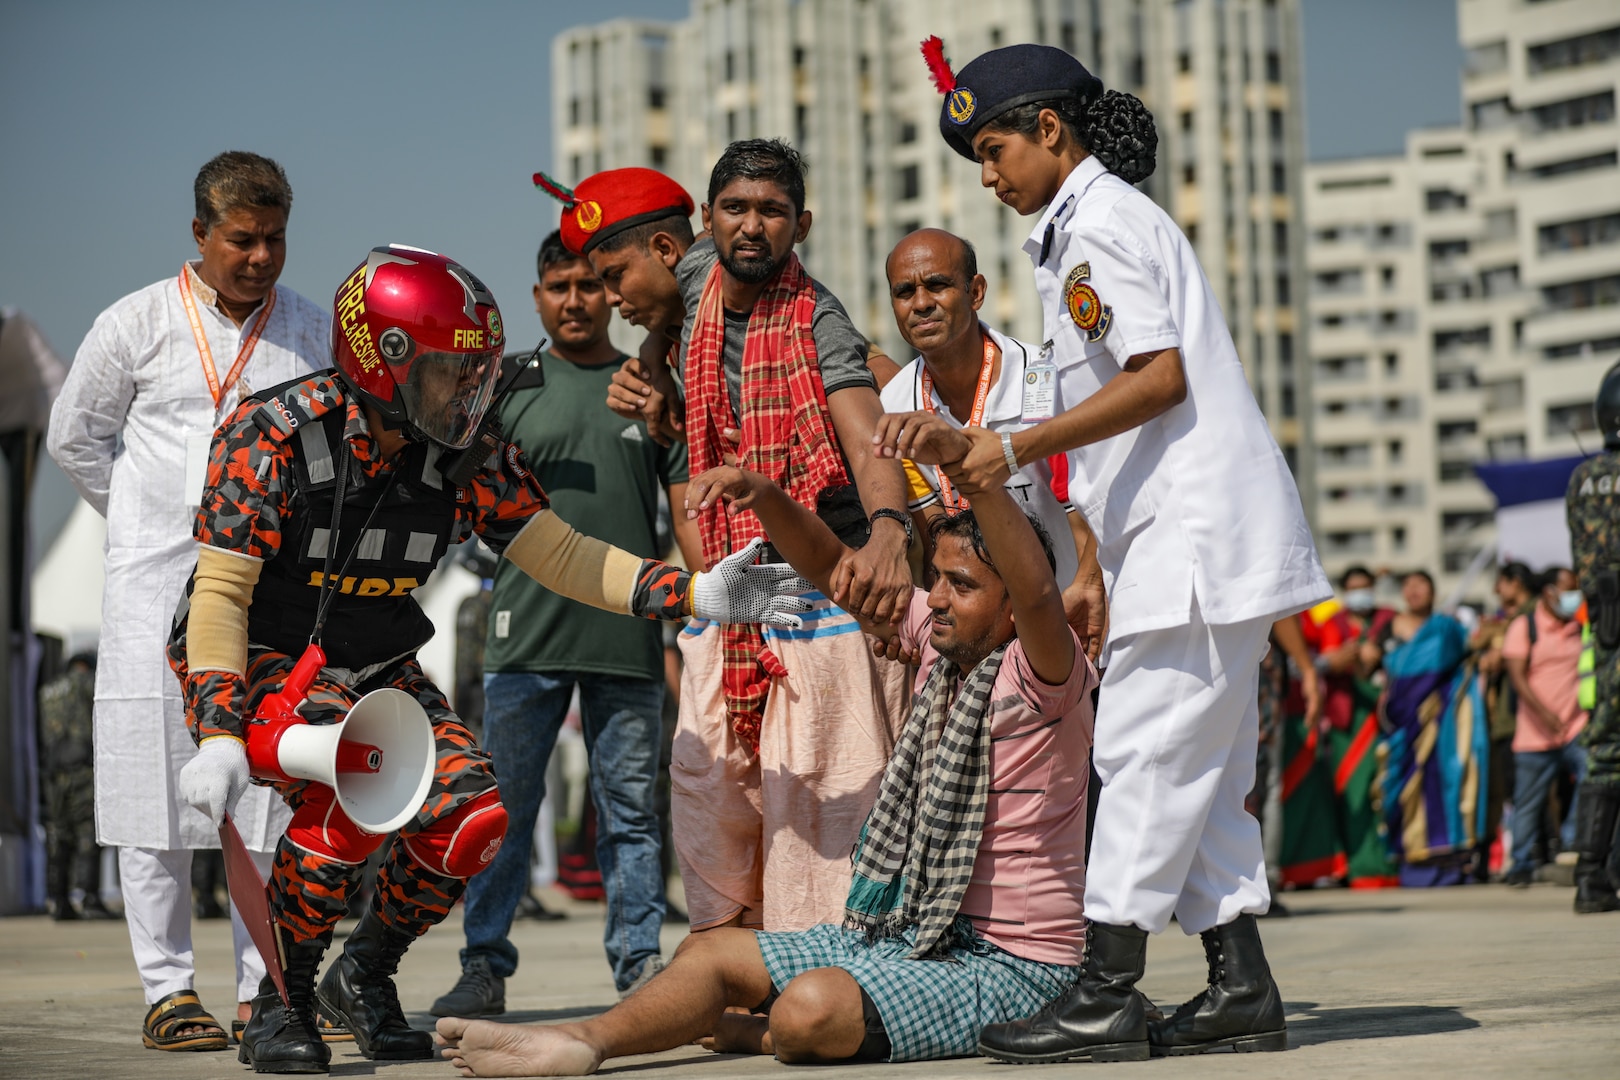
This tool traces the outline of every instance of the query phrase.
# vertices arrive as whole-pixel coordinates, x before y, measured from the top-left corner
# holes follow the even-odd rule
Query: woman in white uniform
[[[1150,176],[1157,139],[1151,116],[1135,97],[1107,91],[1076,59],[1053,47],[1022,45],[991,51],[951,75],[937,38],[924,45],[944,100],[939,127],[950,147],[982,165],[981,182],[1023,215],[1040,215],[1027,243],[1044,309],[1043,356],[1054,391],[1050,403],[1034,397],[1025,413],[1051,417],[1019,433],[944,432],[922,414],[888,417],[878,435],[901,456],[933,461],[979,480],[1061,452],[1070,455],[1070,501],[1096,532],[1110,610],[1094,755],[1102,786],[1087,877],[1088,956],[1075,988],[1032,1018],[985,1029],[980,1049],[1011,1061],[1124,1060],[1213,1049],[1282,1050],[1287,1044],[1281,1001],[1264,956],[1254,918],[1270,901],[1258,824],[1244,809],[1256,761],[1258,669],[1272,621],[1331,596],[1288,468],[1254,400],[1224,319],[1189,242],[1168,215],[1132,185]],[[1187,933],[1201,933],[1210,964],[1209,987],[1170,1016],[1150,1021],[1135,984],[1142,974],[1147,934],[1164,930],[1173,914]]]

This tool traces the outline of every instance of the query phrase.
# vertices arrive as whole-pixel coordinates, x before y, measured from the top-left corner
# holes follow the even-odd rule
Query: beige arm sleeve
[[[642,559],[597,539],[579,533],[548,508],[536,514],[506,548],[504,556],[546,588],[568,598],[616,613],[629,614]]]
[[[187,664],[189,672],[222,671],[241,675],[245,673],[248,639],[248,610],[263,564],[261,560],[200,543],[187,627]]]

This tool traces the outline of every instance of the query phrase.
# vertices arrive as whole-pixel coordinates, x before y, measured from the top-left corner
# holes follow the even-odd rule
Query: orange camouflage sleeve
[[[478,471],[469,487],[461,489],[461,494],[471,501],[473,529],[496,555],[500,555],[534,515],[549,507],[549,499],[529,468],[521,451],[515,444],[505,443],[494,465]]]
[[[280,549],[282,524],[290,495],[287,482],[292,464],[290,448],[275,443],[251,418],[259,403],[245,401],[220,427],[212,443],[206,484],[194,524],[194,537],[198,542],[263,560],[273,558]],[[246,688],[243,674],[216,670],[192,673],[186,665],[185,618],[176,623],[169,651],[170,661],[181,681],[188,727],[196,741],[220,735],[243,737]]]

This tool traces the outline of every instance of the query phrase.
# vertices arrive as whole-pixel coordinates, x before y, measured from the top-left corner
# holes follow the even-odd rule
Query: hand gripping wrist
[[[803,626],[797,614],[810,610],[811,604],[798,595],[813,587],[786,564],[755,565],[754,561],[765,542],[757,538],[747,546],[721,560],[712,570],[694,575],[691,585],[691,607],[693,616],[723,623],[761,623],[795,629]]]

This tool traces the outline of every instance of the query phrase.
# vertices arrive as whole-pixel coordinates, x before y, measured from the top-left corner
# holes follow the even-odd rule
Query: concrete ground
[[[1206,1056],[1117,1065],[1063,1065],[1017,1069],[1017,1079],[1073,1074],[1277,1077],[1618,1077],[1620,1061],[1620,914],[1575,917],[1569,888],[1540,885],[1520,892],[1497,886],[1418,891],[1301,893],[1286,897],[1294,916],[1262,923],[1269,956],[1287,1000],[1292,1050],[1287,1054]],[[0,1078],[210,1078],[247,1076],[234,1053],[179,1054],[144,1050],[138,1034],[143,1005],[122,923],[54,923],[43,917],[0,919]],[[573,905],[567,922],[519,923],[514,935],[525,964],[506,987],[510,1022],[536,1023],[586,1016],[616,1000],[601,951],[599,906]],[[428,1027],[427,1005],[454,982],[461,939],[459,913],[413,948],[401,969],[400,994],[415,1023]],[[770,1059],[717,1056],[689,1047],[650,1057],[611,1062],[602,1072],[700,1078],[788,1076],[787,1068]],[[1173,929],[1151,943],[1144,989],[1156,1002],[1173,1004],[1197,992],[1205,975],[1199,943]],[[232,983],[227,923],[198,924],[199,992],[221,1020],[228,1018]],[[1008,1076],[1015,1070],[980,1058],[935,1063],[838,1067],[839,1080],[884,1076],[929,1078]],[[385,1076],[397,1080],[454,1075],[444,1062],[373,1064],[346,1046],[335,1053],[332,1076]],[[685,927],[671,927],[665,941],[672,951]]]

